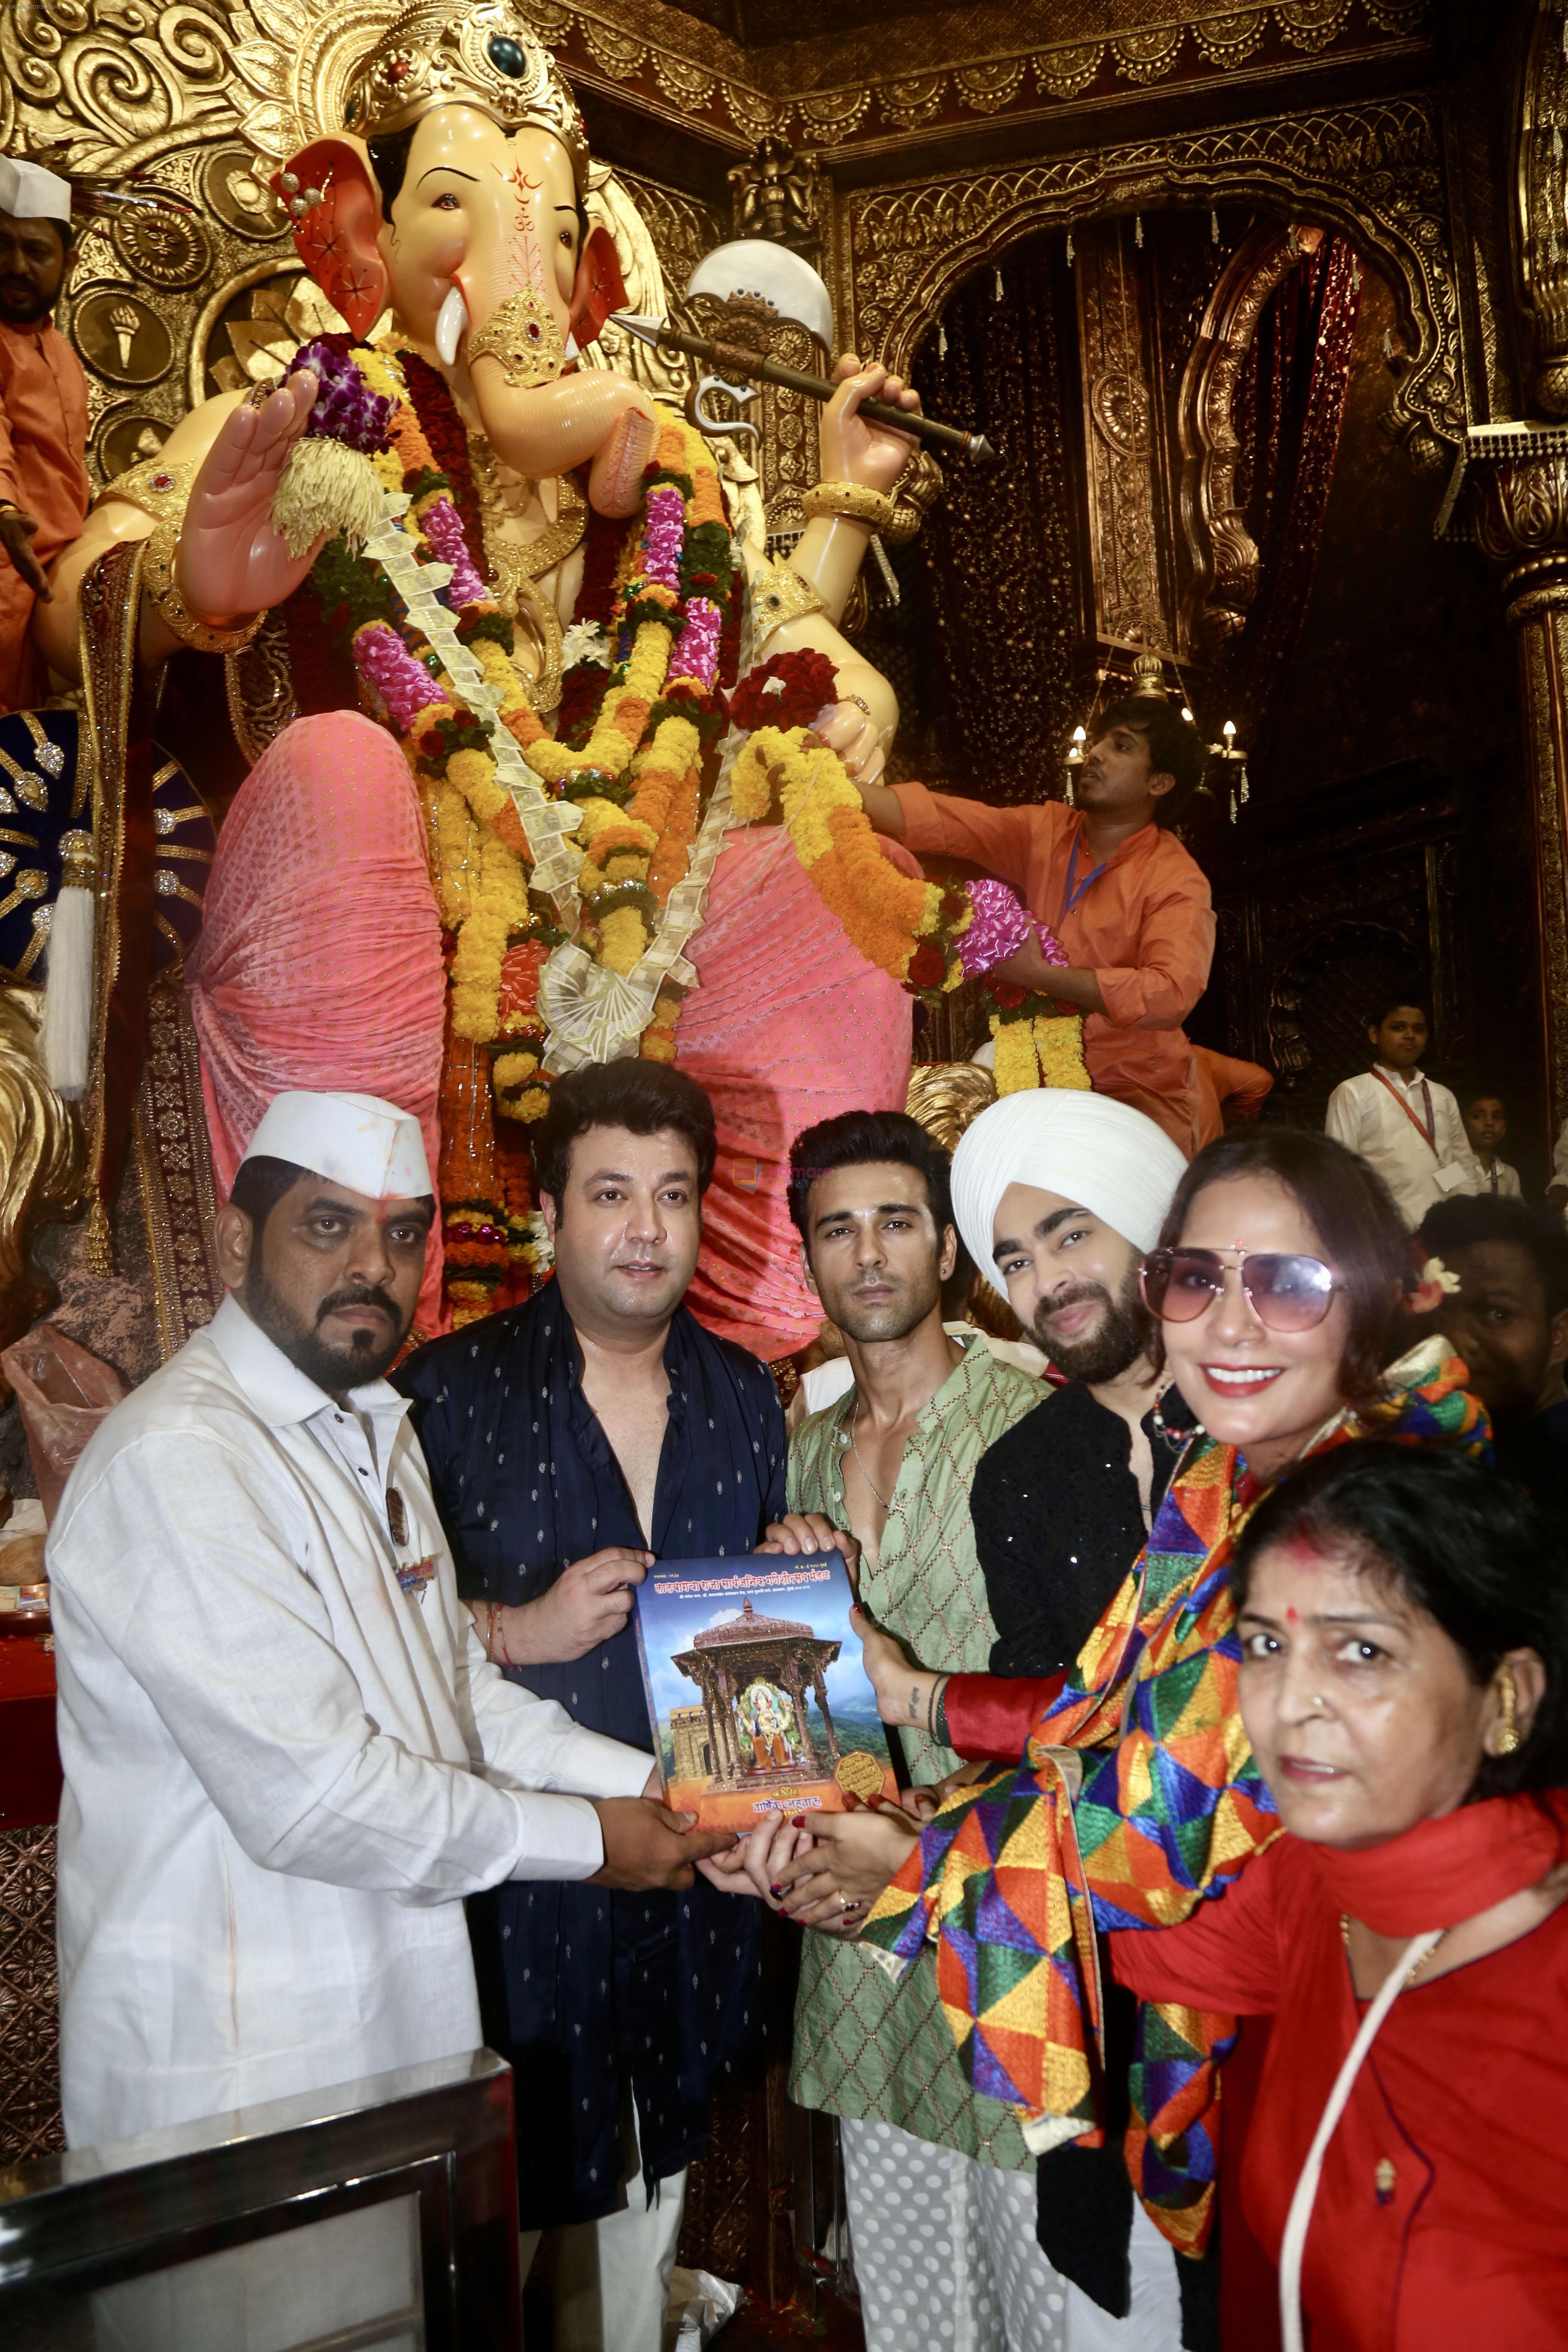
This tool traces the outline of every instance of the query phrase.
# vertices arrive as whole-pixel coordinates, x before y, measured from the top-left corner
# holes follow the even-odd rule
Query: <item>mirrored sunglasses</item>
[[[1342,1288],[1329,1266],[1312,1256],[1293,1254],[1246,1253],[1236,1269],[1249,1305],[1266,1328],[1284,1332],[1310,1329],[1327,1318],[1335,1292]],[[1185,1323],[1197,1319],[1225,1293],[1227,1254],[1195,1248],[1156,1249],[1144,1260],[1140,1275],[1141,1294],[1149,1311],[1160,1320]]]

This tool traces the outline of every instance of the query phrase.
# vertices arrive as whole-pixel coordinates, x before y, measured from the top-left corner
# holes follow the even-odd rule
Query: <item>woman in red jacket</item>
[[[1540,2352],[1568,2343],[1568,2165],[1561,2131],[1568,2088],[1568,1567],[1545,1524],[1507,1482],[1449,1451],[1408,1450],[1372,1442],[1318,1457],[1263,1502],[1238,1541],[1232,1574],[1243,1653],[1238,1695],[1244,1726],[1288,1833],[1249,1864],[1236,1885],[1176,1927],[1110,1937],[1116,1974],[1143,1998],[1276,2018],[1242,2167],[1247,2219],[1279,2265],[1286,2352],[1301,2343],[1297,2286],[1313,2352],[1428,2352],[1448,2345]]]

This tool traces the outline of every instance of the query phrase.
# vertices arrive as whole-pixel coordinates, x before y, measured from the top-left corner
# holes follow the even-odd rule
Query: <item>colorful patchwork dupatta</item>
[[[1019,2109],[1029,2145],[1039,2152],[1070,2138],[1100,2146],[1100,1995],[1096,1931],[1171,1926],[1224,1889],[1279,1828],[1237,1710],[1238,1646],[1228,1581],[1235,1537],[1263,1493],[1235,1450],[1202,1434],[1189,1445],[1156,1517],[1147,1548],[1082,1651],[1069,1682],[1030,1735],[1021,1767],[960,1793],[928,1825],[917,1852],[873,1907],[861,1939],[900,1975],[934,1938],[939,1994],[973,2088]],[[1218,2065],[1234,2038],[1234,2019],[1167,2003],[1141,2008],[1131,2078],[1128,2169],[1152,2219],[1177,2250],[1196,2254],[1207,2242],[1217,2156]],[[1390,1369],[1376,1404],[1340,1415],[1309,1451],[1366,1436],[1487,1450],[1490,1436],[1481,1407],[1463,1387],[1467,1370],[1439,1339],[1426,1342]]]

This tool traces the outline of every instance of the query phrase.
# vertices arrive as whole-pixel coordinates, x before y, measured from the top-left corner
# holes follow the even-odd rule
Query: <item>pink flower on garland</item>
[[[647,580],[678,593],[679,585],[679,562],[684,545],[686,523],[685,502],[680,491],[668,485],[650,491],[647,500],[644,537],[642,572]]]
[[[693,680],[705,692],[712,688],[716,673],[722,622],[719,608],[709,599],[694,596],[688,603],[686,622],[671,653],[668,674],[671,680]]]
[[[430,673],[410,655],[395,631],[386,623],[376,623],[357,632],[352,644],[355,663],[361,677],[371,684],[385,707],[393,725],[399,734],[406,733],[419,712],[445,699]]]
[[[459,611],[485,598],[487,591],[471,558],[458,515],[450,500],[443,497],[423,509],[419,519],[426,540],[440,561],[451,566],[453,577],[446,594],[454,610]]]
[[[956,942],[965,976],[973,978],[1008,960],[1027,940],[1034,919],[1006,885],[988,877],[971,882],[969,891],[973,909],[973,921]]]

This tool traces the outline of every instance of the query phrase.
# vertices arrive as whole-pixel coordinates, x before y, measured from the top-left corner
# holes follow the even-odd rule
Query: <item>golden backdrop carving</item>
[[[1340,230],[1384,265],[1395,289],[1410,352],[1391,399],[1389,429],[1421,459],[1433,462],[1464,430],[1458,302],[1439,163],[1442,143],[1434,101],[1408,98],[1229,126],[848,194],[837,223],[840,339],[905,370],[957,284],[1027,236],[1108,214],[1149,212],[1162,206],[1250,205],[1281,219],[1314,222]]]

